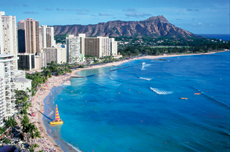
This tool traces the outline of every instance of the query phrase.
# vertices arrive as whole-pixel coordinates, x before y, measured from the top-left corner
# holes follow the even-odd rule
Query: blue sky
[[[176,26],[196,34],[229,34],[230,22],[230,8],[229,0],[1,0],[0,7],[0,11],[5,11],[6,15],[11,15],[16,16],[17,21],[28,18],[33,18],[39,21],[39,25],[63,25],[82,24],[80,25],[96,24],[100,22],[105,22],[114,20],[131,21],[137,21],[144,20],[152,16],[163,15],[168,21]]]

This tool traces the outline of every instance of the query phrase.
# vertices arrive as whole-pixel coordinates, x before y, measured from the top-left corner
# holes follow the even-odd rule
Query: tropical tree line
[[[119,51],[121,55],[126,56],[136,56],[140,54],[145,55],[161,55],[165,53],[169,54],[186,53],[203,53],[215,51],[219,51],[224,49],[228,49],[230,48],[230,44],[228,43],[224,43],[222,44],[215,44],[217,45],[211,44],[209,46],[209,44],[197,46],[193,46],[185,47],[187,46],[179,47],[156,47],[146,46],[134,45],[130,45],[125,47],[119,48]]]

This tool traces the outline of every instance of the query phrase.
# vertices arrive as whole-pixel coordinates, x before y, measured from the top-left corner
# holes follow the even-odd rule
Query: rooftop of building
[[[12,57],[13,56],[14,58],[14,55],[12,54],[0,54],[0,57]]]
[[[0,60],[2,61],[5,60],[3,61],[9,60],[16,59],[13,54],[0,54]]]
[[[24,82],[25,83],[33,81],[32,80],[24,78],[15,78],[15,82]]]

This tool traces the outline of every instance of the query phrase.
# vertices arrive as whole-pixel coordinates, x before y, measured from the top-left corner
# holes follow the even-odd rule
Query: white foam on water
[[[156,93],[160,95],[165,95],[174,93],[172,92],[174,91],[169,91],[161,90],[157,88],[154,88],[150,87],[151,90]]]
[[[147,64],[144,62],[143,61],[141,70],[145,70],[145,68],[151,66],[151,64]]]
[[[71,144],[64,141],[66,144],[78,152],[83,152],[78,148],[76,147]]]
[[[139,78],[145,80],[150,81],[151,79],[152,78],[147,78],[141,77]]]

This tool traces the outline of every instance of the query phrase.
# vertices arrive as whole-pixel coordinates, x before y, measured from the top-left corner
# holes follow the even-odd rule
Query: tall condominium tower
[[[71,63],[80,62],[83,60],[83,55],[81,54],[80,45],[81,44],[80,41],[80,37],[77,37],[73,35],[68,35],[70,36],[66,37],[66,44],[67,58],[67,62]]]
[[[19,20],[21,21],[17,23],[18,31],[18,47],[19,53],[26,53],[35,54],[35,53],[40,51],[39,42],[39,21],[35,21],[32,19],[28,18],[25,20]]]
[[[0,54],[13,54],[15,58],[16,57],[17,57],[18,48],[17,47],[17,41],[16,24],[16,17],[14,16],[5,16],[5,12],[0,12]],[[14,61],[14,68],[17,69],[17,63],[18,62]]]
[[[0,94],[0,117],[0,126],[4,125],[3,124],[3,118],[6,118],[11,116],[18,112],[17,111],[15,107],[15,92],[14,94],[15,86],[15,76],[14,65],[14,61],[18,59],[12,54],[0,54],[0,89],[1,87]]]
[[[40,49],[51,47],[54,47],[55,46],[54,33],[54,28],[52,27],[47,27],[47,25],[43,25],[39,27],[39,40],[40,38],[39,43]]]

